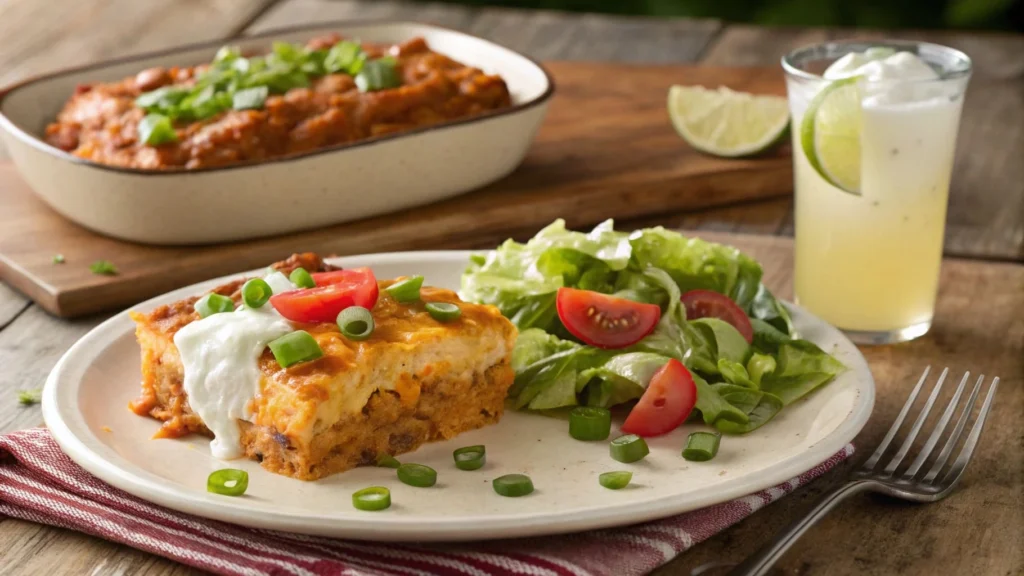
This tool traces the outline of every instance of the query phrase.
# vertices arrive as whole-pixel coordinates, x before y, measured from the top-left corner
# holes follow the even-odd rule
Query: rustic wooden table
[[[832,514],[794,547],[779,565],[786,574],[1021,574],[1024,567],[1024,442],[1018,421],[1024,407],[1024,151],[1024,36],[935,32],[760,28],[703,20],[660,20],[494,9],[469,9],[449,5],[370,0],[75,0],[0,0],[0,85],[41,72],[125,54],[288,25],[339,19],[391,18],[430,21],[474,33],[544,60],[613,60],[638,63],[695,62],[722,65],[774,65],[789,48],[832,38],[895,36],[930,40],[964,49],[976,62],[964,112],[949,209],[942,285],[936,325],[931,335],[909,345],[864,349],[879,385],[876,413],[857,441],[862,449],[877,442],[905,398],[907,382],[928,362],[942,362],[956,369],[986,370],[1004,377],[997,408],[959,494],[940,504],[919,508],[872,497],[857,498]],[[14,390],[39,387],[55,361],[72,343],[106,316],[70,321],[54,319],[0,283],[0,433],[40,424],[38,407],[22,408],[14,400]],[[194,574],[192,569],[122,546],[73,532],[0,517],[0,574]],[[722,236],[761,257],[770,273],[766,281],[784,295],[790,293],[791,201],[777,200],[683,215],[667,214],[653,221],[624,223],[627,227],[658,223],[712,235],[739,232],[761,236]],[[853,461],[667,564],[655,573],[681,576],[705,562],[741,560],[805,510],[815,497],[848,474]]]

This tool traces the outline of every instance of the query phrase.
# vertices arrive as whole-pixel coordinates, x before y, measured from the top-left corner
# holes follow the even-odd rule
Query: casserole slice
[[[203,407],[193,410],[185,386],[186,369],[174,335],[200,318],[193,308],[199,296],[162,306],[147,314],[132,313],[142,354],[142,396],[130,406],[136,413],[164,421],[157,437],[178,437],[192,432],[215,436],[198,413],[222,417],[220,406],[242,402],[246,417],[235,419],[238,446],[234,453],[258,460],[269,471],[304,480],[313,480],[361,465],[374,464],[380,456],[409,452],[426,442],[451,438],[462,432],[497,422],[502,416],[505,396],[514,379],[510,358],[516,335],[515,327],[493,307],[462,302],[453,291],[423,286],[418,301],[400,304],[384,290],[395,281],[381,281],[380,294],[372,313],[376,328],[368,340],[354,341],[344,337],[335,323],[291,323],[311,334],[324,354],[320,358],[283,368],[267,347],[255,359],[258,378],[252,396],[238,396],[235,390],[222,391],[232,397],[210,400],[210,394],[203,394]],[[272,266],[286,275],[299,266],[312,273],[332,270],[317,255],[299,254]],[[434,319],[424,308],[430,302],[457,304],[462,314],[456,319],[444,322]],[[242,279],[217,288],[212,292],[229,297],[240,307]],[[219,435],[215,442],[230,439],[233,434]]]

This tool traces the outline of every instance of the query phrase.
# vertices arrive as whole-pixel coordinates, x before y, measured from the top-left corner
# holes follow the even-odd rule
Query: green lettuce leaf
[[[730,360],[726,358],[720,358],[718,361],[718,369],[724,380],[728,383],[752,389],[758,389],[758,384],[753,381],[748,373],[746,368],[741,364]]]
[[[678,359],[691,369],[709,373],[717,372],[715,345],[713,337],[703,333],[686,321],[685,310],[681,304],[679,290],[672,278],[664,271],[656,268],[648,268],[642,275],[648,285],[648,293],[663,292],[666,296],[661,319],[653,332],[635,345],[630,350],[643,351]]]
[[[508,394],[513,400],[516,408],[530,407],[534,409],[547,409],[576,404],[575,397],[576,356],[584,347],[569,341],[562,340],[539,329],[527,329],[520,333],[512,354],[511,364],[516,375]],[[572,390],[570,399],[565,387],[565,381],[561,378],[569,379]],[[557,388],[550,392],[545,392],[550,388]],[[539,397],[535,405],[530,404]],[[556,405],[560,401],[566,403]]]
[[[762,377],[761,389],[780,398],[784,405],[789,405],[826,383],[845,370],[845,366],[835,358],[821,350],[817,345],[805,340],[795,340],[781,345],[778,352],[776,370]]]
[[[716,426],[723,421],[729,421],[739,424],[747,424],[750,420],[745,411],[738,408],[720,395],[717,390],[698,374],[691,372],[697,391],[696,409],[700,411],[702,417],[706,424]]]
[[[668,362],[669,358],[657,354],[642,352],[635,352],[615,355],[603,363],[589,368],[580,373],[581,392],[585,388],[587,405],[601,407],[609,407],[639,398],[647,387],[653,374]]]
[[[746,414],[747,419],[744,423],[730,419],[717,420],[713,425],[721,432],[731,434],[745,434],[762,426],[772,419],[784,406],[782,400],[770,393],[732,384],[716,384],[711,387],[721,399]]]
[[[709,289],[728,295],[743,308],[747,308],[758,291],[762,270],[757,263],[734,248],[705,241],[698,238],[689,238],[675,232],[658,227],[637,231],[630,235],[629,240],[632,246],[634,262],[642,268],[650,266],[664,270],[672,277],[681,292],[697,289]]]
[[[765,354],[754,353],[748,361],[746,369],[750,379],[754,384],[755,388],[759,388],[764,377],[769,374],[775,371],[777,365],[774,358]]]
[[[773,325],[765,321],[755,318],[751,318],[751,323],[754,332],[753,343],[755,348],[762,351],[772,353],[776,352],[781,344],[791,341],[792,339],[788,334],[781,331]]]
[[[716,367],[714,372],[717,372],[717,360],[725,359],[740,364],[745,364],[750,353],[750,348],[746,341],[736,328],[721,319],[710,318],[702,318],[689,322],[705,332],[706,338],[714,342],[715,346]]]

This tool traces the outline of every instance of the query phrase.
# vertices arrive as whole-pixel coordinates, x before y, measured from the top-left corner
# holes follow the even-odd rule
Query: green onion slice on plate
[[[569,421],[569,430],[570,436],[578,440],[587,441],[606,440],[610,434],[611,422],[611,413],[607,408],[581,406],[575,408],[570,412]]]
[[[614,439],[610,444],[610,454],[612,458],[620,462],[629,463],[639,461],[649,454],[649,450],[648,446],[643,438],[633,434],[629,434]]]
[[[430,487],[435,485],[437,480],[437,474],[435,470],[425,465],[408,463],[400,465],[397,469],[397,475],[400,481],[408,485],[418,487]]]
[[[695,432],[688,435],[686,446],[682,452],[682,455],[686,460],[700,462],[711,460],[716,456],[720,445],[721,434],[712,432]]]
[[[528,476],[521,474],[509,474],[497,478],[493,480],[492,484],[494,491],[500,495],[508,497],[519,497],[527,495],[534,491],[534,487],[532,481]]]
[[[630,483],[632,476],[632,472],[626,471],[615,471],[611,472],[606,472],[599,475],[599,481],[600,485],[608,489],[617,490],[624,488]]]
[[[384,453],[379,455],[376,460],[376,466],[381,467],[395,469],[399,468],[401,464],[397,459],[392,456],[388,454]]]
[[[208,476],[207,487],[208,492],[229,496],[240,496],[244,494],[247,489],[248,483],[248,474],[246,471],[237,469],[222,469],[213,472]]]
[[[357,509],[365,511],[379,511],[389,508],[391,504],[391,497],[390,492],[386,487],[375,486],[362,489],[352,494],[352,498],[353,506]]]
[[[480,469],[486,462],[486,451],[484,445],[475,445],[456,449],[453,453],[455,464],[458,469],[467,471]]]

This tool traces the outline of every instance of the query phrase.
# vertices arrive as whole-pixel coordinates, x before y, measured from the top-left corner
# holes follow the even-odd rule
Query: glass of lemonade
[[[845,332],[856,343],[889,343],[909,340],[925,334],[931,326],[939,276],[948,193],[963,98],[971,71],[970,58],[957,50],[929,43],[887,41],[826,43],[797,50],[783,57],[792,122],[795,186],[795,295],[798,303]]]

